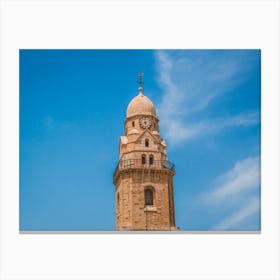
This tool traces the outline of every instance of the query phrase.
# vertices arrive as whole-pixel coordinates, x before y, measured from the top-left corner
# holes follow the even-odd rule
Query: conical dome
[[[127,108],[127,118],[130,117],[137,115],[151,115],[156,116],[156,111],[154,106],[150,99],[142,94],[142,89],[140,86],[139,90],[139,94],[135,97],[132,99]]]

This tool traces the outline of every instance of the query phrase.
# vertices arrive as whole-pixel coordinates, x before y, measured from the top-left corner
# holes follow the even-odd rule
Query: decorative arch
[[[154,157],[151,153],[151,155],[149,155],[149,165],[153,165],[154,161]]]
[[[146,138],[145,141],[145,147],[149,147],[149,139]]]
[[[144,189],[144,201],[145,205],[154,205],[155,195],[155,191],[153,187],[149,186]]]
[[[142,165],[145,165],[146,163],[146,155],[144,154],[142,154],[141,159]]]

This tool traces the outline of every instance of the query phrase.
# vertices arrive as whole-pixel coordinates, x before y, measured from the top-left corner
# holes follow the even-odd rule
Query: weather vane
[[[138,76],[138,81],[137,82],[140,86],[141,88],[144,83],[142,80],[142,79],[144,75],[144,73],[139,73]]]

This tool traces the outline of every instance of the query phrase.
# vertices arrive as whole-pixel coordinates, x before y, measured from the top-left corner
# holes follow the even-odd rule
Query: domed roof
[[[137,115],[151,115],[156,116],[156,111],[154,106],[150,99],[142,94],[142,87],[139,87],[139,94],[135,97],[132,99],[127,108],[127,117],[129,117]]]

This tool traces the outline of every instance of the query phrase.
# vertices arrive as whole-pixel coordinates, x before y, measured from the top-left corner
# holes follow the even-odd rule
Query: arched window
[[[154,159],[153,155],[150,155],[149,158],[149,164],[152,165],[154,161]]]
[[[144,155],[142,155],[142,165],[145,165],[146,161],[146,156]]]
[[[145,139],[145,147],[149,147],[149,140],[147,139]]]
[[[145,205],[153,205],[153,197],[154,195],[152,190],[150,189],[145,189]]]
[[[117,193],[117,204],[119,207],[120,200],[119,193]]]
[[[135,125],[134,121],[132,121],[132,127],[136,126]]]

